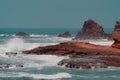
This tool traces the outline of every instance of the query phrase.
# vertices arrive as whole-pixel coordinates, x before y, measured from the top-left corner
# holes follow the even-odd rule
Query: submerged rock
[[[80,33],[79,31],[75,38],[76,39],[111,39],[112,38],[111,34],[109,34],[105,33],[103,27],[99,25],[99,24],[94,21],[90,19],[86,21],[85,21],[83,26],[81,30],[80,29]]]
[[[25,67],[21,64],[15,64],[17,65],[11,64],[0,64],[0,68],[20,68]]]
[[[18,54],[15,52],[6,52],[6,55],[8,55],[8,57],[16,56]]]
[[[59,36],[57,37],[62,37],[67,38],[71,37],[71,34],[68,32],[66,32],[62,34],[57,35]]]

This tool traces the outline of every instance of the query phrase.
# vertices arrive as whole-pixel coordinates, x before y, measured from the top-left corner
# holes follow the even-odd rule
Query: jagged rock
[[[6,52],[6,55],[10,56],[8,57],[15,56],[18,54],[15,52]]]
[[[99,25],[99,24],[94,21],[90,19],[86,21],[85,21],[83,26],[81,30],[80,29],[80,33],[79,31],[75,38],[76,39],[111,39],[111,37],[112,39],[111,34],[109,34],[105,33],[103,27]]]
[[[23,53],[28,54],[33,54],[42,55],[40,54],[49,55],[47,54],[51,55],[64,56],[68,56],[71,58],[69,59],[64,59],[57,64],[62,66],[65,65],[65,67],[74,68],[90,69],[97,68],[106,68],[110,66],[113,67],[120,67],[120,21],[117,21],[115,27],[115,28],[113,32],[113,39],[115,42],[111,45],[113,46],[105,46],[92,44],[84,42],[65,42],[55,45],[39,47],[29,50],[25,51],[23,51]],[[98,31],[100,35],[105,33],[104,32],[102,28],[100,29],[102,30],[98,30]],[[87,23],[85,24],[90,24],[91,22],[93,23],[93,21],[91,21],[91,20]],[[94,25],[97,25],[96,27],[100,26],[99,25],[98,26],[95,22]],[[94,32],[94,29],[93,30]]]
[[[16,33],[16,36],[28,36],[28,34],[24,32],[20,32]]]
[[[59,65],[71,68],[84,69],[89,69],[102,68],[107,68],[107,65],[106,65],[104,60],[96,59],[92,58],[94,59],[90,58],[72,58],[68,59],[64,59],[57,64]]]
[[[77,68],[90,69],[94,67],[95,68],[106,68],[110,66],[116,67],[120,67],[120,49],[118,49],[108,46],[104,46],[96,45],[88,43],[82,42],[63,42],[65,43],[61,43],[57,45],[47,46],[34,48],[34,49],[26,51],[23,51],[23,53],[28,54],[32,54],[43,55],[41,54],[48,55],[48,54],[51,55],[63,56],[67,56],[72,57],[68,60],[63,60],[58,63],[58,65],[65,65],[67,67],[73,68]],[[98,64],[101,64],[99,67]],[[88,58],[90,59],[87,59]],[[102,62],[103,61],[105,62]]]
[[[112,47],[117,48],[119,48],[120,50],[120,21],[116,21],[115,27],[113,33],[112,34],[113,40],[114,38],[114,44],[113,42]]]
[[[59,36],[57,37],[62,37],[67,38],[71,37],[71,34],[68,32],[66,32],[62,34],[57,35]]]

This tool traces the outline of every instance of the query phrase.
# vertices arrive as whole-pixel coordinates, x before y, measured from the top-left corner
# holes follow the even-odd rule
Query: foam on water
[[[21,72],[17,73],[8,73],[8,76],[5,74],[1,74],[0,78],[1,77],[29,77],[36,79],[56,79],[67,78],[71,78],[72,77],[69,73],[63,72],[58,73],[54,74],[34,74],[24,73],[26,72],[22,73],[24,72]]]
[[[12,38],[8,40],[7,40],[5,44],[1,44],[0,47],[0,53],[11,52],[19,52],[25,50],[27,50],[40,46],[52,45],[56,43],[34,43],[24,42],[26,41],[22,38]]]
[[[114,41],[110,40],[92,40],[88,42],[90,43],[98,45],[105,45],[109,46],[113,44]]]
[[[62,60],[67,58],[67,59],[70,57],[64,57],[52,55],[28,55],[30,56],[26,56],[22,57],[25,59],[25,66],[28,67],[35,67],[42,68],[46,66],[57,66],[57,63]],[[29,60],[31,62],[26,61]],[[26,60],[26,59],[27,59],[28,60]]]

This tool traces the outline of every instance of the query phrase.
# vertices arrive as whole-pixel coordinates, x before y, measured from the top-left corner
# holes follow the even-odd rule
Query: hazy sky
[[[120,19],[120,0],[0,0],[0,28],[11,27],[21,28],[19,27],[28,28],[35,28],[54,27],[58,28],[62,27],[71,28],[78,28],[82,26],[84,21],[88,19],[92,19],[94,20],[104,27],[113,27],[115,23],[115,21]]]

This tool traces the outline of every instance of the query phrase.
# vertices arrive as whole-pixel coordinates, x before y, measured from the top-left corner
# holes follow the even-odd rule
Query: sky
[[[120,20],[120,0],[0,0],[0,28],[77,28],[82,27],[82,26],[85,20],[92,19],[94,20],[102,26],[106,28],[110,28],[114,27],[115,23],[116,20]]]

